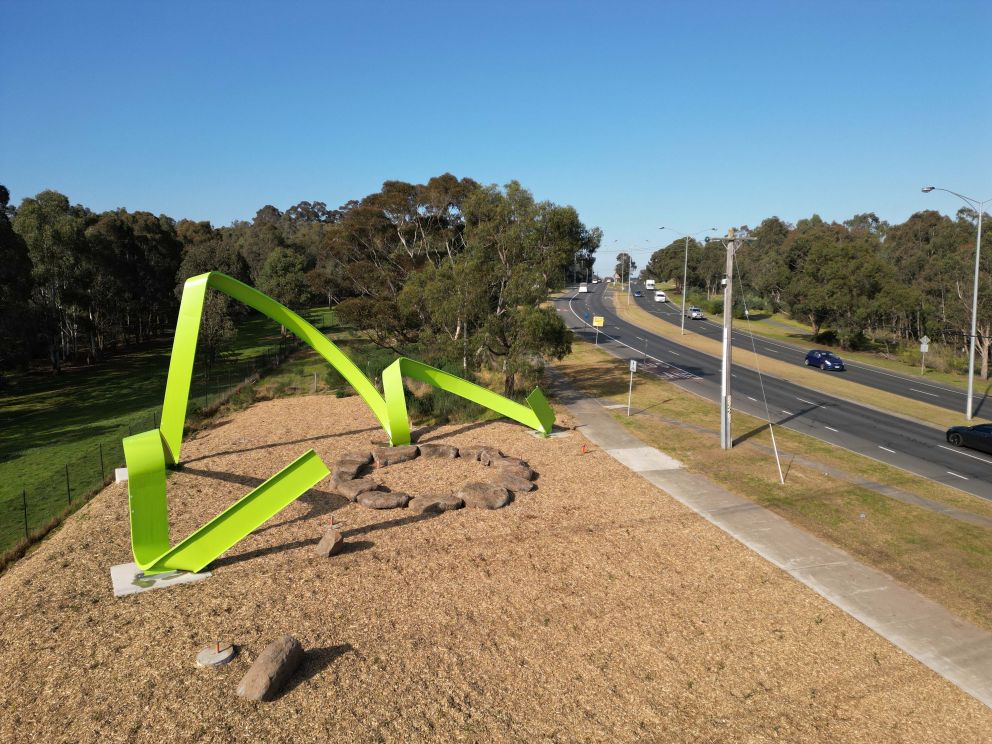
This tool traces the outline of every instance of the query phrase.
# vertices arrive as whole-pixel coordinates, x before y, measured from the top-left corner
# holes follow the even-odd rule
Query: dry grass
[[[927,423],[942,428],[962,424],[962,415],[939,407],[842,379],[838,374],[822,374],[799,365],[762,356],[756,359],[753,351],[734,348],[734,364],[753,369],[760,368],[761,372],[827,394],[880,409],[913,420]],[[681,335],[677,327],[652,315],[638,306],[616,301],[616,293],[608,293],[604,301],[611,304],[619,317],[641,328],[694,349],[717,357],[721,356],[721,345],[718,341],[692,333]]]
[[[765,422],[735,411],[732,424],[735,439],[755,433],[728,453],[718,449],[719,406],[654,377],[639,377],[633,389],[634,416],[628,418],[622,410],[615,416],[637,436],[744,497],[757,502],[907,584],[981,627],[992,630],[992,530],[899,501],[791,460],[796,455],[960,509],[985,516],[992,515],[990,502],[778,426],[775,435],[782,452],[787,484],[780,486]],[[626,403],[627,393],[626,366],[590,344],[582,343],[557,367],[588,395]],[[696,426],[674,429],[670,421]]]
[[[110,592],[109,565],[129,560],[126,496],[119,484],[108,487],[31,555],[0,577],[0,740],[7,741],[587,741],[981,741],[992,727],[991,712],[599,451],[579,457],[580,435],[539,441],[514,424],[490,422],[480,426],[447,427],[429,436],[457,444],[488,443],[528,460],[540,474],[538,490],[493,513],[466,509],[430,519],[400,512],[373,512],[330,495],[320,485],[220,559],[209,581],[115,600]],[[326,461],[381,436],[360,400],[313,396],[264,402],[197,436],[184,450],[187,465],[168,482],[177,538],[311,445]],[[270,704],[248,703],[233,696],[239,677],[268,641],[288,631],[308,649],[307,660],[282,697]],[[437,462],[421,461],[393,467],[381,475],[415,494],[446,487],[484,466],[458,462],[442,484]],[[229,667],[206,672],[192,664],[196,651],[216,638],[238,643],[244,653]],[[318,561],[310,551],[333,513],[351,548],[336,558]]]

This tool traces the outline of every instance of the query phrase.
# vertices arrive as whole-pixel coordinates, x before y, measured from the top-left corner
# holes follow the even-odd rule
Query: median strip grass
[[[946,606],[952,612],[992,631],[992,530],[890,498],[876,491],[824,473],[810,460],[973,513],[992,517],[992,503],[790,430],[776,427],[775,434],[783,456],[786,484],[780,485],[773,456],[768,451],[770,439],[765,421],[734,412],[733,435],[745,441],[730,451],[719,450],[717,436],[706,431],[719,429],[719,411],[717,405],[658,378],[639,376],[635,378],[632,417],[617,409],[612,414],[638,437],[681,461],[692,471],[703,473],[729,490],[762,505]],[[585,394],[619,404],[627,402],[627,365],[585,342],[577,342],[571,355],[555,366]],[[689,426],[675,427],[661,417],[683,422]]]
[[[933,405],[913,400],[903,396],[862,385],[843,379],[840,373],[825,373],[796,364],[765,357],[757,357],[752,351],[734,348],[734,363],[804,387],[935,426],[941,428],[963,424],[963,415]],[[643,329],[693,349],[719,358],[721,354],[721,342],[692,333],[680,334],[679,328],[654,316],[636,305],[616,301],[616,294],[606,293],[605,302],[610,303],[619,317]]]

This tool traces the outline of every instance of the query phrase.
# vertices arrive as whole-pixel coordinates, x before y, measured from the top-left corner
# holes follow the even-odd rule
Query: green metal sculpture
[[[411,377],[474,402],[549,436],[556,416],[541,391],[535,388],[524,406],[456,376],[407,358],[398,358],[382,374],[382,395],[360,369],[315,327],[284,306],[255,289],[225,275],[213,272],[191,278],[184,285],[159,428],[126,438],[123,443],[128,474],[132,551],[138,566],[147,575],[176,570],[199,571],[330,473],[328,469],[312,449],[174,546],[170,546],[166,486],[166,465],[178,465],[203,305],[207,288],[214,288],[268,316],[299,337],[333,366],[365,401],[386,432],[392,445],[410,443],[410,430],[402,377]]]

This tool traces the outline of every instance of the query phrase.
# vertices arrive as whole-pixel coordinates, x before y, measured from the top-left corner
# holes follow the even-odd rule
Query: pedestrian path
[[[724,531],[986,705],[992,708],[992,634],[957,618],[940,605],[903,586],[884,573],[860,563],[845,552],[822,541],[761,506],[733,494],[699,474],[688,472],[679,462],[630,434],[599,401],[580,396],[558,377],[556,394],[577,421],[579,432],[611,456]]]

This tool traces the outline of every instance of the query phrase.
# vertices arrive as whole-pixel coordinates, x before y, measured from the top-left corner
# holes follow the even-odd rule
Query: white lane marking
[[[802,402],[812,405],[816,405],[817,404],[812,401],[811,401],[801,398],[797,396],[797,399]]]
[[[745,396],[747,397],[752,401],[757,402],[757,399],[751,396]]]
[[[968,478],[966,477],[953,472],[954,471],[945,471],[949,474],[956,477],[964,480],[968,480]]]
[[[908,388],[909,390],[923,394],[933,397],[939,397],[937,394],[931,393],[913,388]]]
[[[689,377],[682,379],[699,380],[698,376],[688,372],[688,371],[671,364],[649,354],[643,355],[657,362],[678,370]],[[591,324],[585,321],[575,310],[572,304],[576,297],[574,295],[569,301],[569,308],[575,318],[588,328],[594,328]],[[631,346],[609,335],[602,330],[600,335],[633,351],[640,352],[641,350]],[[615,326],[619,329],[621,326]]]
[[[677,356],[681,356],[682,355],[677,352],[672,351],[668,352],[670,353]]]
[[[779,352],[769,349],[765,349],[765,352],[768,353],[773,353],[778,354]]]
[[[896,451],[886,447],[879,445],[878,448],[894,454],[896,453]]]
[[[788,415],[793,415],[791,412],[784,409],[780,409],[781,411],[782,412]]]
[[[836,433],[839,433],[839,430],[829,426],[825,426],[824,428],[825,428]]]
[[[942,445],[936,445],[941,448],[969,458],[975,459],[988,464],[992,464],[992,461],[963,451]]]

